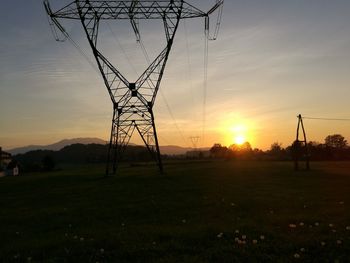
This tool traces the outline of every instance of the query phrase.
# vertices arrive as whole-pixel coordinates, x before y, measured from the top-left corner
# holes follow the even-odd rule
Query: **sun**
[[[230,146],[231,146],[235,145],[240,147],[243,146],[248,141],[250,145],[254,139],[255,135],[253,131],[255,130],[252,120],[250,120],[242,118],[234,118],[230,120],[228,119],[224,127],[225,127],[223,132],[226,144]]]
[[[245,136],[241,135],[236,135],[234,138],[234,143],[238,145],[242,145],[246,140]]]
[[[233,143],[237,145],[241,145],[245,143],[247,140],[247,130],[248,130],[246,125],[242,124],[237,124],[233,126],[232,125],[231,131],[232,131]]]

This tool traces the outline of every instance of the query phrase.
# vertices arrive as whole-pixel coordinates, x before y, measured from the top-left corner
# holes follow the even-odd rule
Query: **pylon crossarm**
[[[180,18],[195,18],[207,16],[207,13],[182,0],[166,1],[162,0],[154,1],[138,1],[136,2],[131,0],[127,1],[121,1],[107,0],[103,1],[93,0],[88,1],[84,0],[77,0],[54,12],[50,12],[52,17],[79,20],[80,17],[77,5],[80,5],[83,14],[86,19],[90,19],[96,16],[100,19],[106,20],[125,19],[162,19],[165,12],[173,19],[178,18],[178,13],[180,9],[184,9]]]
[[[145,108],[128,108],[130,109],[123,108],[123,113],[124,115],[128,115],[136,121],[139,122],[141,122],[147,119],[150,119],[151,117],[150,113],[149,113],[147,108],[143,107]]]

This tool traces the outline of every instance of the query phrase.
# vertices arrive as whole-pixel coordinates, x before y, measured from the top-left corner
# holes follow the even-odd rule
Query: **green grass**
[[[69,167],[53,173],[0,178],[0,262],[234,262],[350,262],[350,230],[345,230],[350,224],[350,163],[314,163],[311,171],[293,172],[291,163],[275,162],[218,162],[171,163],[165,166],[167,174],[161,177],[153,166],[125,167],[120,168],[121,175],[108,178],[103,177],[104,166]],[[246,235],[246,244],[238,244],[234,238],[242,239],[242,235]],[[296,224],[297,228],[290,228],[289,224]],[[337,240],[341,240],[343,244],[337,244]],[[255,238],[258,244],[252,244]],[[301,258],[293,257],[297,253]]]

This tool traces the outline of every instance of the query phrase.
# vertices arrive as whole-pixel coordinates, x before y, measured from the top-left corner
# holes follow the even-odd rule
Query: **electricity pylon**
[[[192,143],[194,149],[196,152],[198,148],[197,148],[200,137],[198,136],[191,136],[190,139]]]
[[[136,0],[123,1],[109,0],[76,0],[56,11],[52,11],[48,0],[44,0],[45,8],[51,20],[50,23],[53,27],[53,32],[60,31],[66,39],[70,37],[58,20],[63,19],[80,20],[97,63],[98,67],[113,103],[113,115],[106,174],[116,174],[117,165],[135,130],[138,132],[147,148],[158,165],[162,173],[163,169],[156,129],[153,108],[163,75],[179,24],[180,19],[205,17],[205,32],[208,37],[209,27],[209,15],[219,8],[220,17],[224,0],[216,0],[215,4],[208,12],[204,12],[183,0],[140,1]],[[164,25],[166,40],[166,46],[137,80],[133,82],[126,79],[116,67],[110,63],[97,47],[99,27],[101,20],[129,20],[136,36],[137,41],[140,41],[139,20],[154,19],[161,20]],[[217,28],[214,33],[217,34]]]

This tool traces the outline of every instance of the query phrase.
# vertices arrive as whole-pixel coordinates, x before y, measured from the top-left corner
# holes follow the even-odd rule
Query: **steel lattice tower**
[[[223,0],[218,1],[209,12],[205,12],[182,0],[139,1],[135,0],[124,1],[104,0],[76,0],[56,11],[52,10],[48,0],[44,0],[45,8],[50,18],[54,31],[58,29],[66,38],[71,38],[60,23],[60,19],[80,20],[83,27],[97,63],[98,67],[108,91],[113,104],[113,115],[106,173],[111,175],[116,173],[118,163],[135,130],[139,133],[147,148],[158,165],[162,173],[163,169],[156,129],[153,108],[163,75],[164,71],[179,23],[181,19],[205,17],[206,21],[206,32],[208,32],[210,14],[223,5]],[[115,66],[111,64],[108,60],[97,48],[98,40],[99,24],[101,20],[120,20],[129,20],[136,35],[137,40],[140,40],[139,26],[139,20],[156,19],[163,21],[167,45],[135,82],[128,81]]]

